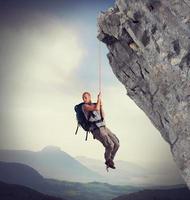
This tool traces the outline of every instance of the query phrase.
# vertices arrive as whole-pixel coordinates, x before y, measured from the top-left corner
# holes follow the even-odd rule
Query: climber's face
[[[86,103],[90,103],[91,101],[91,97],[90,93],[84,93],[82,96],[82,98],[85,104]]]

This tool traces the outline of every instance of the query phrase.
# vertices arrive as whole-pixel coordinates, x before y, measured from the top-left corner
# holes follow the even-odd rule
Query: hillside
[[[129,194],[112,199],[114,200],[189,200],[190,198],[190,192],[188,188],[186,187],[182,188],[171,189],[153,190],[146,190],[130,194]]]
[[[64,199],[51,196],[43,194],[27,187],[19,185],[13,184],[8,184],[0,181],[0,199],[3,200],[64,200]]]
[[[37,171],[30,167],[26,165],[18,163],[12,163],[0,162],[0,181],[13,184],[17,184],[29,187],[35,190],[49,195],[56,196],[67,199],[72,200],[97,200],[97,196],[99,200],[110,200],[116,197],[130,192],[134,192],[140,189],[132,186],[122,186],[112,185],[105,183],[96,182],[82,183],[77,182],[61,181],[53,179],[47,179],[40,175]]]
[[[41,174],[45,177],[50,178],[59,179],[57,180],[77,181],[81,182],[98,181],[104,181],[104,178],[100,175],[92,170],[89,169],[74,158],[65,152],[60,149],[59,147],[51,146],[47,146],[40,151],[34,152],[36,151],[20,150],[0,150],[0,159],[1,161],[10,162],[16,162],[25,164],[30,166],[35,169]]]

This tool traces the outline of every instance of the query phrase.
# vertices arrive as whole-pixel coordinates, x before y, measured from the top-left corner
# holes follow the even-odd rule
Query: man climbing
[[[104,155],[105,159],[105,163],[108,170],[108,167],[115,169],[114,163],[113,161],[117,151],[120,145],[119,140],[114,133],[113,133],[107,128],[105,123],[104,116],[105,116],[102,108],[101,93],[98,94],[97,101],[96,103],[92,103],[91,100],[91,94],[88,92],[84,92],[82,96],[84,103],[82,106],[82,110],[83,110],[85,116],[91,123],[90,131],[91,131],[95,139],[99,140],[103,145],[105,147],[105,151]]]

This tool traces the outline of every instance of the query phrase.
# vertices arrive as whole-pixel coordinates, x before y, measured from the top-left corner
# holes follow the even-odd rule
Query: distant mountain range
[[[65,200],[61,198],[58,198],[51,196],[43,194],[32,189],[24,186],[13,184],[8,184],[0,181],[0,199],[3,200]]]
[[[189,200],[190,198],[190,190],[187,188],[174,188],[176,189],[171,189],[153,190],[148,190],[140,191],[138,192],[125,195],[112,199],[115,200]]]
[[[0,160],[7,162],[16,162],[25,164],[30,166],[39,172],[43,176],[47,178],[53,178],[53,179],[70,181],[79,182],[90,182],[94,181],[99,182],[104,182],[116,185],[128,185],[148,187],[153,186],[163,185],[178,184],[184,183],[182,179],[176,170],[175,167],[167,169],[165,168],[161,170],[156,168],[156,166],[146,169],[136,164],[125,161],[116,160],[116,170],[109,170],[109,173],[106,172],[105,165],[103,160],[98,160],[87,158],[83,156],[78,157],[74,158],[67,153],[63,151],[58,147],[54,146],[48,146],[40,151],[16,150],[0,150]]]
[[[1,160],[0,165],[0,181],[2,181],[11,184],[17,184],[21,185],[26,186],[39,192],[53,196],[59,197],[70,200],[110,200],[120,195],[132,192],[138,191],[143,188],[137,188],[130,186],[122,186],[112,185],[105,183],[94,182],[86,183],[79,183],[75,182],[61,181],[50,179],[45,178],[34,169],[24,164],[7,162],[2,162]]]
[[[0,200],[21,200],[19,199],[27,200],[59,200],[55,198],[58,197],[69,200],[121,200],[189,200],[190,196],[190,191],[183,185],[180,186],[180,188],[176,188],[168,189],[170,187],[166,187],[165,189],[159,189],[143,190],[143,188],[137,188],[130,186],[120,186],[112,185],[105,183],[94,182],[88,183],[79,183],[63,181],[59,181],[51,179],[46,179],[35,170],[27,165],[18,163],[14,163],[0,162]],[[2,183],[2,181],[7,183],[9,184]],[[51,197],[46,195],[51,195]]]
[[[94,171],[103,176],[106,177],[106,181],[113,184],[119,184],[123,185],[127,184],[136,186],[140,186],[147,187],[149,188],[154,186],[157,187],[160,185],[166,186],[167,185],[185,184],[184,180],[182,178],[177,170],[177,168],[174,164],[174,166],[167,165],[161,166],[154,163],[149,166],[145,168],[134,163],[129,162],[120,160],[115,160],[116,170],[110,170],[109,173],[106,173],[104,165],[103,166],[102,161],[95,159],[88,158],[84,156],[78,156],[75,158],[90,169],[94,169]]]
[[[88,158],[83,156],[78,156],[75,158],[90,169],[94,169],[94,171],[103,176],[107,178],[107,182],[111,183],[120,184],[122,185],[129,184],[135,185],[139,182],[135,179],[140,179],[145,180],[145,177],[151,174],[150,173],[150,172],[144,168],[135,164],[129,162],[118,160],[115,161],[116,169],[117,170],[109,170],[109,173],[107,173],[104,166],[102,161],[95,159]]]
[[[60,148],[52,146],[48,146],[43,149],[42,150],[37,152],[25,150],[0,150],[0,159],[1,161],[10,162],[16,162],[25,164],[30,166],[37,170],[37,171],[45,177],[50,178],[52,178],[60,180],[77,181],[81,182],[98,181],[105,181],[104,177],[101,176],[101,175],[94,171],[89,169],[74,158],[60,149]]]

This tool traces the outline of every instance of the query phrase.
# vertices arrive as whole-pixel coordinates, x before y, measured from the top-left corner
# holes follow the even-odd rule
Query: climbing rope
[[[102,92],[102,73],[101,58],[101,43],[99,40],[98,47],[99,45],[98,50],[98,58],[99,64],[98,62],[99,68],[98,72],[99,70],[98,78],[99,76],[99,92]]]

